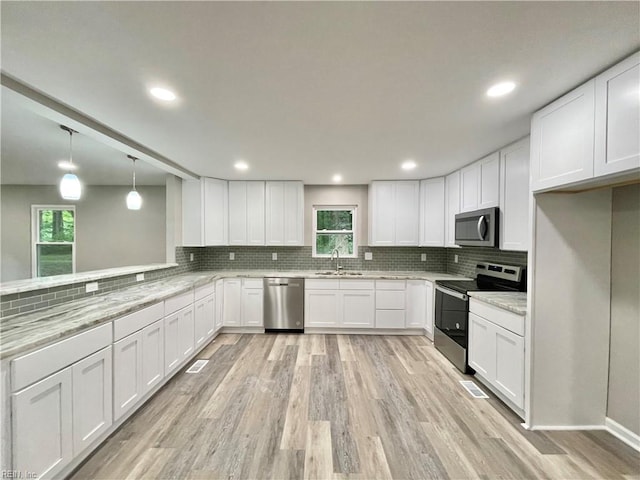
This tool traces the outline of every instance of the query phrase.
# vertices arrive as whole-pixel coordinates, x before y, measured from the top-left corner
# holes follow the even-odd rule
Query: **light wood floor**
[[[520,420],[495,399],[472,399],[457,382],[465,377],[443,358],[424,337],[336,335],[221,335],[198,356],[211,359],[200,374],[178,374],[150,402],[135,414],[76,472],[74,478],[124,479],[129,478],[170,479],[390,479],[468,478],[557,479],[640,479],[640,455],[606,432],[527,432],[520,427]]]

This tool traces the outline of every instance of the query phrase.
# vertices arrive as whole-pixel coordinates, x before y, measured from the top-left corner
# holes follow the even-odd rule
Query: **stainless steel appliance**
[[[263,309],[264,323],[265,331],[272,332],[279,331],[300,332],[304,331],[304,278],[275,278],[264,278],[263,283],[264,292]]]
[[[435,321],[434,346],[460,370],[464,373],[475,373],[468,365],[467,351],[468,343],[468,322],[469,302],[468,291],[526,291],[526,268],[519,266],[503,265],[485,262],[476,264],[476,279],[468,281],[444,280],[436,280]]]
[[[473,246],[498,247],[499,217],[499,207],[490,208],[457,214],[455,216],[455,244],[462,246]]]

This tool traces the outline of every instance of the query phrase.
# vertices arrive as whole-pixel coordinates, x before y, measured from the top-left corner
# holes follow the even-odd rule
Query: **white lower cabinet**
[[[164,321],[160,320],[146,327],[142,331],[142,371],[143,395],[150,391],[164,379],[164,351],[165,347],[164,336]]]
[[[373,328],[375,323],[375,301],[374,282],[370,280],[358,279],[315,279],[307,281],[307,287],[312,287],[305,290],[305,326],[311,327]]]
[[[339,292],[340,317],[340,326],[352,328],[373,328],[375,320],[375,297],[373,291],[361,290],[346,290]]]
[[[223,314],[223,326],[241,326],[241,314],[242,288],[241,279],[225,279],[224,284],[223,303],[224,301]]]
[[[222,279],[215,281],[215,332],[219,331],[223,326],[224,290],[224,281]]]
[[[425,329],[427,337],[433,340],[434,331],[435,309],[435,289],[433,283],[429,281],[425,281],[426,295],[426,306]]]
[[[376,310],[375,327],[389,329],[401,329],[405,328],[406,305],[406,282],[403,280],[375,280],[375,306]]]
[[[335,327],[339,326],[339,292],[336,290],[305,290],[305,327]]]
[[[210,295],[195,302],[194,307],[195,337],[195,348],[197,349],[203,345],[206,341],[215,332],[215,299],[214,295]]]
[[[243,289],[242,294],[241,317],[241,324],[244,326],[255,326],[259,327],[264,325],[263,318],[263,292],[262,288],[258,288],[254,289]]]
[[[114,416],[114,420],[117,420],[132,408],[140,401],[143,394],[142,369],[142,331],[138,331],[113,344],[113,390],[114,402],[113,406]]]
[[[407,280],[406,285],[406,328],[424,328],[425,326],[427,306],[427,288],[425,280]]]
[[[73,457],[72,367],[68,367],[12,395],[13,470],[23,472],[34,472],[38,478],[50,478],[67,465]]]
[[[164,318],[164,342],[165,346],[164,351],[164,367],[165,375],[168,375],[180,366],[181,357],[179,345],[179,313],[177,312]]]
[[[181,362],[189,358],[194,351],[195,339],[195,323],[193,306],[189,306],[179,311],[178,328],[179,346],[181,357]]]
[[[470,303],[469,324],[469,365],[499,394],[519,409],[523,409],[524,405],[524,337],[473,312],[474,299]],[[482,312],[491,316],[491,310],[497,310],[495,320],[500,323],[513,326],[517,332],[522,332],[524,320],[522,316],[492,307],[482,306]]]
[[[78,455],[111,426],[113,417],[112,402],[112,346],[108,347],[74,364],[72,368],[73,428],[73,449],[74,455]]]

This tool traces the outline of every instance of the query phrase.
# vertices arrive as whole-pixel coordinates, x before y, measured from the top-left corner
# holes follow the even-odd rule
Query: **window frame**
[[[77,231],[77,213],[75,205],[32,205],[31,208],[31,246],[32,253],[31,264],[32,278],[46,278],[38,276],[38,245],[71,245],[72,259],[72,274],[76,274],[76,253]],[[43,210],[64,210],[73,211],[74,223],[74,227],[73,242],[43,242],[39,241],[40,222],[40,217],[39,212]]]
[[[357,217],[358,205],[313,205],[312,210],[313,219],[312,220],[312,258],[330,258],[331,254],[319,254],[317,251],[317,233],[332,234],[353,234],[353,253],[349,255],[340,255],[340,258],[358,258],[358,252]],[[351,211],[352,217],[352,230],[324,230],[318,231],[317,226],[317,211],[326,211],[331,211],[346,210]]]

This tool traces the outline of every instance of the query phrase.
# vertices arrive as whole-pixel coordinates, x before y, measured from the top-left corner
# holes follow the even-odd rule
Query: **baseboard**
[[[237,326],[239,327],[231,326],[223,326],[220,333],[250,334],[264,334],[265,332],[264,327],[257,327]]]
[[[638,435],[612,419],[606,416],[605,421],[605,426],[607,431],[631,447],[635,450],[640,452],[640,435]]]
[[[337,328],[325,327],[305,327],[305,333],[312,334],[340,334],[355,335],[359,334],[364,335],[400,335],[423,336],[424,334],[423,329],[408,329],[360,328],[352,329],[335,327]]]
[[[565,431],[588,430],[606,430],[606,427],[603,425],[537,425],[533,426],[529,426],[529,430],[538,430],[561,431]]]

